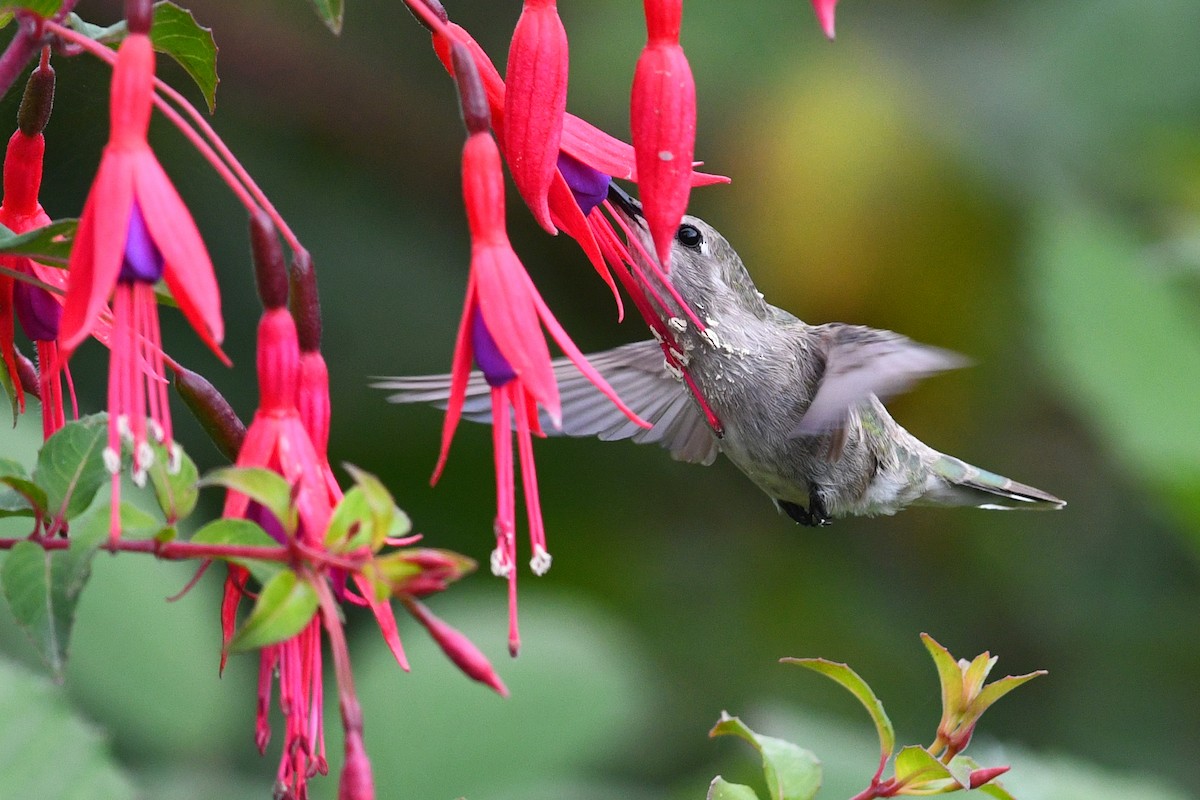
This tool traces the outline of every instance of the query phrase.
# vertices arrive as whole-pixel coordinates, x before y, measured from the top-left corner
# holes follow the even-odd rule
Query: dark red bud
[[[14,348],[18,375],[16,376],[25,392],[41,400],[41,395],[37,369],[29,358]]]
[[[19,130],[27,136],[35,136],[42,133],[50,117],[53,103],[55,84],[55,71],[47,64],[36,69],[30,74],[19,108],[18,117]]]
[[[153,10],[151,0],[126,0],[125,7],[125,14],[127,29],[130,34],[148,34],[152,26]]]
[[[416,0],[426,6],[442,23],[448,23],[449,19],[448,15],[444,7],[439,0]],[[410,12],[421,25],[432,32],[434,31],[426,22],[422,16],[409,8]]]
[[[290,286],[289,307],[296,325],[300,350],[304,353],[318,352],[320,348],[322,332],[322,320],[315,271],[310,253],[306,250],[301,250],[294,253],[290,273]]]
[[[457,84],[464,123],[470,134],[488,132],[490,128],[491,117],[486,93],[479,72],[468,48],[459,42],[453,42],[451,50],[451,55],[455,80]]]
[[[255,269],[257,289],[264,308],[269,309],[281,308],[287,304],[289,283],[282,247],[275,227],[266,212],[256,208],[250,215],[250,233],[252,257]]]
[[[983,768],[972,771],[969,776],[969,789],[975,789],[988,783],[997,777],[1009,771],[1010,766],[998,766],[1000,767]]]
[[[227,401],[213,385],[202,376],[185,368],[177,366],[174,372],[174,385],[179,394],[207,434],[223,455],[231,461],[235,461],[246,434],[246,428]]]

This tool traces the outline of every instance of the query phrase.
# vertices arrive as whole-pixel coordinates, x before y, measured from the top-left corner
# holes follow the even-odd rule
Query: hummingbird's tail
[[[1065,501],[1039,489],[981,469],[952,456],[938,454],[937,459],[933,462],[929,488],[922,499],[936,505],[963,505],[996,510],[1027,509],[1045,510],[1062,508],[1066,505]]]

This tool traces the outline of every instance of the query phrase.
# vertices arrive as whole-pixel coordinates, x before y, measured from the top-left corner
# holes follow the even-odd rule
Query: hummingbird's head
[[[676,231],[672,244],[669,280],[698,314],[720,314],[733,304],[744,310],[748,306],[757,309],[763,302],[740,257],[724,237],[713,227],[697,217],[685,215]],[[646,258],[653,258],[654,248],[640,202],[612,183],[609,188],[609,198],[617,212],[629,223],[630,232],[639,239],[644,254],[631,247],[644,268]]]

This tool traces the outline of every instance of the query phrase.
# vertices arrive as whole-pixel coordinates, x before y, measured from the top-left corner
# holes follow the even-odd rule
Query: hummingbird
[[[643,429],[615,407],[565,358],[553,362],[562,402],[562,426],[558,431],[543,417],[546,433],[659,444],[677,460],[709,465],[722,453],[773,501],[778,510],[803,526],[825,526],[837,517],[890,515],[910,505],[967,506],[988,509],[1059,509],[1066,502],[1044,491],[982,469],[928,446],[895,422],[882,401],[909,388],[922,378],[969,364],[963,356],[888,331],[844,323],[809,324],[764,300],[736,251],[716,229],[696,216],[683,216],[672,243],[669,273],[646,271],[647,281],[664,274],[673,291],[662,293],[656,337],[586,356],[632,410],[653,426]],[[447,405],[450,375],[382,379],[373,386],[394,391],[390,402]],[[628,223],[628,233],[641,241],[634,257],[645,263],[655,251],[639,203],[614,184],[609,187],[610,207]],[[470,377],[462,417],[480,422],[492,422],[489,386],[478,371]]]

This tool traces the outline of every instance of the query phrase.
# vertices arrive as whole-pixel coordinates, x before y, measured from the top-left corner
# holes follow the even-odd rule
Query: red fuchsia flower
[[[683,0],[644,0],[648,41],[637,63],[631,96],[631,130],[644,213],[661,266],[668,270],[671,243],[687,205],[692,180],[696,114],[695,86],[690,67],[679,43]]]
[[[550,233],[556,233],[548,203],[548,196],[555,173],[566,105],[569,58],[566,33],[558,14],[554,0],[525,0],[510,46],[506,72],[506,92],[504,98],[504,151],[509,154],[508,164],[514,182],[539,223]]]
[[[210,260],[195,223],[147,143],[154,73],[154,54],[147,34],[149,16],[130,18],[130,32],[118,51],[112,82],[110,138],[82,215],[69,263],[70,274],[60,332],[60,345],[66,358],[95,329],[110,296],[114,307],[108,396],[109,438],[104,460],[113,477],[111,537],[119,538],[119,497],[122,438],[133,443],[133,480],[142,483],[153,456],[148,437],[163,442],[172,456],[172,470],[178,467],[169,411],[154,286],[162,277],[182,311],[205,343],[224,359],[218,345],[224,335],[218,291]]]
[[[0,265],[41,282],[41,287],[0,274],[0,352],[13,380],[20,410],[24,410],[24,395],[17,374],[16,352],[13,339],[14,313],[26,335],[35,343],[38,356],[38,385],[43,411],[43,434],[47,439],[64,425],[65,417],[57,340],[62,312],[61,299],[42,286],[47,286],[62,291],[67,281],[64,271],[39,264],[26,257],[0,257]],[[15,233],[24,233],[47,225],[51,221],[39,202],[45,141],[41,132],[48,118],[53,96],[54,72],[48,62],[48,53],[44,53],[42,63],[32,74],[23,99],[19,128],[9,140],[4,165],[4,198],[0,205],[0,223]],[[65,374],[70,387],[69,373]]]
[[[472,243],[472,257],[464,310],[457,336],[441,451],[434,475],[435,482],[443,469],[461,413],[472,361],[476,362],[492,388],[497,486],[496,549],[492,556],[492,572],[508,579],[510,614],[509,649],[514,655],[519,648],[516,603],[515,484],[511,433],[515,424],[533,555],[530,564],[535,574],[543,574],[552,562],[545,543],[532,450],[532,434],[542,435],[537,408],[542,407],[555,427],[562,425],[560,400],[542,325],[581,372],[633,420],[647,427],[619,398],[603,378],[591,367],[546,306],[510,245],[504,222],[504,189],[499,150],[489,131],[490,114],[484,90],[467,48],[456,43],[452,59],[469,136],[463,151],[463,193]]]
[[[831,40],[835,38],[835,10],[838,0],[812,0],[814,9],[818,20],[826,36]]]

